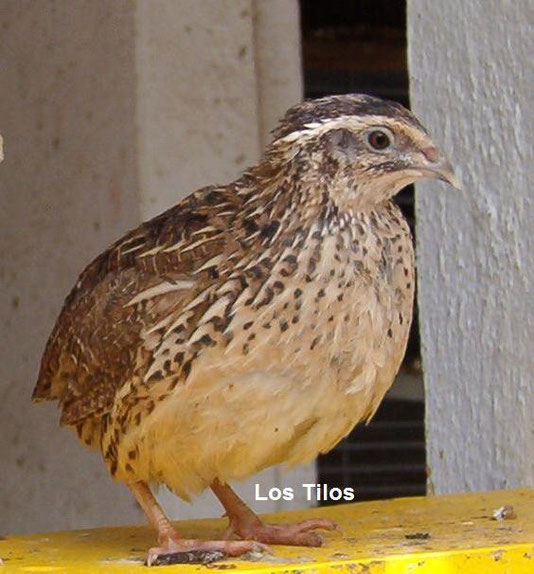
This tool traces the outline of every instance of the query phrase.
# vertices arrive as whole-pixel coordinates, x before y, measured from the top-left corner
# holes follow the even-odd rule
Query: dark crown
[[[383,116],[398,119],[415,126],[426,133],[425,129],[413,115],[405,108],[396,102],[385,100],[367,95],[353,94],[330,96],[300,103],[290,108],[281,120],[279,125],[273,132],[274,139],[280,139],[296,131],[304,130],[307,124],[318,122],[343,116]]]

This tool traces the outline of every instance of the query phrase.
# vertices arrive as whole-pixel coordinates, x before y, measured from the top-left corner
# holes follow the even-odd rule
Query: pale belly
[[[394,379],[404,352],[411,318],[412,292],[401,300],[396,300],[394,286],[386,286],[377,294],[374,290],[346,289],[340,302],[338,290],[327,290],[318,298],[316,284],[303,288],[301,304],[297,314],[293,289],[262,317],[256,317],[252,328],[244,329],[249,319],[244,315],[234,327],[235,336],[225,351],[209,348],[195,365],[186,384],[175,388],[171,396],[157,403],[152,413],[138,427],[131,427],[122,438],[118,456],[117,478],[163,482],[182,497],[202,490],[216,479],[223,481],[240,480],[268,466],[283,462],[293,465],[309,462],[319,453],[328,451],[360,421],[371,416]],[[136,449],[135,461],[126,455]]]

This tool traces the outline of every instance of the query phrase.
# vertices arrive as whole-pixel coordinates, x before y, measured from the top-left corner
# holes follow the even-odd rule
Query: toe
[[[291,536],[288,537],[288,544],[292,544],[300,546],[317,547],[321,547],[324,541],[322,536],[314,532],[309,532],[301,531]]]
[[[261,523],[237,532],[243,539],[260,541],[269,544],[277,544],[299,546],[318,547],[322,545],[324,541],[322,536],[312,530],[318,529],[333,530],[336,526],[334,522],[322,520],[309,520],[301,523],[284,525],[271,525]]]
[[[327,519],[308,519],[310,520],[303,521],[295,525],[300,532],[306,532],[310,530],[318,529],[329,530],[339,530],[339,526],[334,521]]]

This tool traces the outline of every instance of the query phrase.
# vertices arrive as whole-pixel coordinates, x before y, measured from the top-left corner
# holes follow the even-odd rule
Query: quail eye
[[[375,150],[379,151],[383,151],[389,148],[392,144],[392,137],[387,133],[383,130],[374,130],[369,132],[367,136],[367,142],[370,147]]]

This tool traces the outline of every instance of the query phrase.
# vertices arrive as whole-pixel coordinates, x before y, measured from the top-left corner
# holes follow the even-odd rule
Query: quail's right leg
[[[151,548],[148,552],[146,562],[148,566],[162,564],[187,563],[208,563],[227,556],[238,556],[254,550],[263,550],[267,548],[263,545],[252,541],[211,540],[207,541],[195,539],[182,539],[173,527],[156,500],[147,484],[142,481],[130,483],[129,487],[148,518],[153,527],[157,530],[159,547]]]

